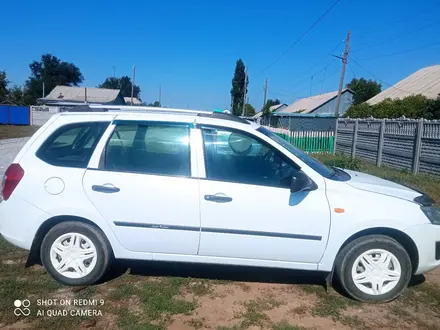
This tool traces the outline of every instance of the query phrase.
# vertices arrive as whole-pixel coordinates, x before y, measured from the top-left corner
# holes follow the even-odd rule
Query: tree
[[[34,104],[37,98],[41,98],[43,91],[43,82],[45,86],[45,93],[47,94],[58,85],[71,86],[77,86],[83,82],[84,78],[79,68],[72,63],[62,61],[55,56],[48,54],[41,55],[41,61],[34,61],[29,65],[31,72],[31,74],[25,84],[25,90],[24,99],[27,104]]]
[[[9,83],[8,79],[7,81],[6,72],[4,71],[0,71],[0,103],[5,103],[8,92],[8,88],[7,87]]]
[[[250,117],[254,115],[255,115],[256,112],[254,107],[251,104],[247,103],[246,102],[244,112],[244,116]]]
[[[355,92],[353,99],[353,105],[360,104],[368,100],[381,92],[382,86],[381,84],[375,81],[371,80],[367,80],[361,77],[360,79],[353,78],[350,83],[345,86]]]
[[[428,100],[428,104],[426,109],[427,117],[425,118],[430,119],[440,119],[440,93],[435,100]]]
[[[244,63],[241,59],[237,59],[233,80],[232,78],[232,87],[230,92],[232,101],[232,113],[238,116],[242,114],[243,108],[243,103],[245,89],[247,93],[248,80],[245,85],[245,67]]]
[[[123,76],[119,78],[114,77],[110,77],[106,78],[104,82],[98,86],[99,88],[118,89],[121,91],[121,96],[124,97],[131,97],[131,91],[132,87],[131,78],[127,76]],[[138,98],[140,101],[140,96],[141,90],[139,86],[134,84],[134,88],[133,97]]]
[[[272,115],[272,110],[271,112],[270,107],[274,106],[275,105],[281,104],[281,103],[279,99],[271,100],[273,99],[268,99],[266,103],[262,108],[263,116],[268,116]]]
[[[8,90],[7,101],[9,104],[18,105],[24,105],[26,104],[24,100],[24,94],[22,88],[19,86],[14,85],[13,87]]]
[[[161,107],[161,106],[159,101],[155,101],[154,103],[150,103],[146,106],[153,107]]]

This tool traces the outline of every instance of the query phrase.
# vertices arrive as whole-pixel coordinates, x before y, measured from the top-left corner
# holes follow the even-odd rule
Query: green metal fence
[[[276,134],[282,138],[290,143],[306,152],[311,153],[333,153],[334,135],[334,131],[301,131],[299,132],[282,129],[275,129],[271,128]]]

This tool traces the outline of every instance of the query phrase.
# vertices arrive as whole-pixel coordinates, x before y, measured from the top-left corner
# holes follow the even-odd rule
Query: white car
[[[325,166],[285,141],[265,127],[228,114],[152,108],[141,111],[102,109],[90,107],[91,112],[63,113],[53,116],[24,146],[6,172],[2,188],[3,200],[0,204],[0,233],[11,243],[30,251],[27,266],[41,262],[51,276],[65,285],[86,285],[94,283],[101,278],[114,258],[272,267],[328,272],[330,281],[334,274],[348,294],[361,301],[382,302],[394,299],[404,290],[413,274],[420,274],[440,266],[440,213],[431,198],[407,187],[369,175]]]

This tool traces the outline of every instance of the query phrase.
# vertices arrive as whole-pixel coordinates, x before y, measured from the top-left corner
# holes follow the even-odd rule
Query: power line
[[[330,66],[337,61],[337,58],[335,58],[319,70],[313,73],[312,76],[316,76],[319,73],[325,70]],[[292,89],[293,89],[303,84],[303,83],[309,81],[307,80],[302,80],[293,86]]]
[[[337,0],[311,25],[305,32],[304,32],[279,56],[268,66],[259,73],[254,78],[258,77],[270,68],[275,64],[284,56],[298,43],[327,15],[341,0]]]
[[[356,79],[356,75],[350,63],[348,63],[348,65],[353,75],[354,79]]]
[[[319,70],[313,73],[312,76],[316,76],[319,73],[325,70],[327,70],[327,68],[337,61],[337,58],[334,58],[334,59]],[[300,81],[292,87],[291,88],[291,89],[295,89],[297,87],[302,85],[306,82],[309,82],[310,76],[308,78]],[[289,93],[276,93],[270,92],[273,94],[277,94],[283,96],[290,96],[295,94]]]
[[[293,81],[295,81],[299,78],[309,73],[320,64],[322,60],[333,54],[332,53],[345,41],[340,41],[336,46],[329,51],[325,57],[323,57],[321,61],[317,62],[311,67],[307,70],[303,72],[294,78]],[[323,70],[327,68],[328,65],[327,64],[324,68],[319,71],[314,73],[313,75],[315,75]],[[330,63],[332,63],[336,60],[334,60]]]
[[[405,50],[397,52],[386,54],[380,55],[373,57],[366,58],[360,59],[363,61],[377,59],[392,56],[403,54],[409,52],[410,52],[421,49],[436,45],[440,44],[440,41],[436,41],[438,42],[428,44],[421,46]]]
[[[395,25],[402,22],[408,22],[408,20],[412,19],[416,16],[429,12],[434,8],[439,7],[440,3],[437,3],[427,8],[416,13],[411,13],[411,14],[393,22],[388,23],[386,24],[387,28],[393,25]],[[366,32],[357,33],[358,38],[360,36],[372,34],[378,32],[382,32],[384,28],[378,28],[380,29],[376,29],[370,30]]]
[[[412,93],[397,87],[381,79],[366,69],[361,65],[352,57],[349,58],[356,64],[356,65],[367,73],[374,78],[379,81],[383,84],[395,89],[405,92],[405,93],[412,94]]]
[[[386,39],[376,42],[370,44],[360,48],[353,50],[352,51],[352,52],[356,52],[373,47],[379,44],[381,44],[398,39],[402,37],[404,37],[423,30],[429,28],[438,24],[440,24],[440,20],[435,22],[428,25],[426,25],[417,29],[402,33],[401,33],[396,36]]]
[[[339,72],[340,68],[338,68],[334,71],[333,71],[328,75],[324,78],[311,85],[310,87],[313,87],[320,84],[332,76],[336,73]],[[293,94],[294,93],[289,93],[289,94],[273,92],[269,91],[268,93],[270,94],[284,96],[290,97],[294,97],[298,94],[297,93]],[[300,90],[301,92],[305,90],[307,87]],[[301,97],[297,97],[295,98],[299,98]],[[306,97],[308,97],[307,95]]]

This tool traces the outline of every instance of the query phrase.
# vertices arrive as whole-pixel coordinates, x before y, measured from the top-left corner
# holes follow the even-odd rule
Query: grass
[[[347,298],[338,293],[333,290],[326,291],[323,287],[319,286],[309,285],[300,285],[299,287],[305,292],[309,294],[314,294],[317,296],[318,300],[312,308],[312,315],[315,316],[325,317],[329,317],[336,321],[340,321],[343,317],[342,312],[346,310],[349,306],[358,306],[362,303]]]
[[[196,329],[199,329],[205,327],[206,319],[207,318],[193,318],[187,322],[188,325]]]
[[[301,330],[305,329],[305,328],[293,325],[291,325],[284,321],[283,321],[279,323],[274,325],[272,329],[275,330]]]
[[[310,308],[306,305],[301,305],[297,307],[296,307],[291,310],[292,313],[298,315],[306,315],[309,309]]]
[[[279,306],[281,304],[274,299],[270,297],[266,297],[264,298],[260,298],[256,300],[248,301],[244,303],[245,310],[242,312],[237,314],[235,318],[244,318],[240,325],[243,328],[247,328],[251,326],[256,326],[263,327],[266,323],[270,323],[270,318],[263,312],[266,310],[270,310]]]
[[[33,126],[11,125],[0,125],[0,140],[5,139],[13,138],[28,137],[32,136],[39,128],[40,127]]]
[[[211,281],[207,280],[198,280],[194,281],[191,281],[186,284],[186,290],[196,296],[203,296],[212,293],[212,285]]]

